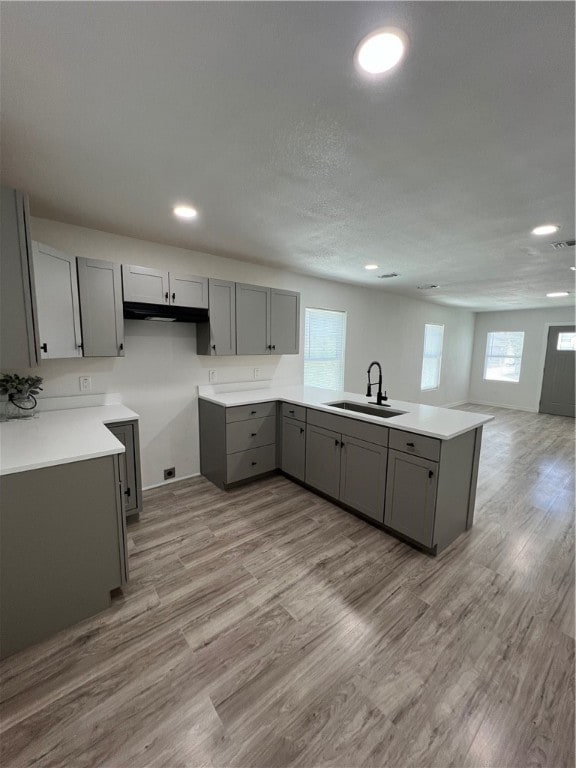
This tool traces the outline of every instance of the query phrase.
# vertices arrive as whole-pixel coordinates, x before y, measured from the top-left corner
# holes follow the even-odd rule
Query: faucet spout
[[[386,393],[382,394],[382,369],[380,363],[377,361],[372,361],[369,366],[367,371],[368,377],[367,393],[366,396],[369,397],[371,396],[372,392],[371,388],[373,384],[370,377],[371,375],[371,371],[374,366],[377,366],[379,374],[378,377],[378,389],[376,401],[378,405],[382,405],[384,401],[388,399]]]

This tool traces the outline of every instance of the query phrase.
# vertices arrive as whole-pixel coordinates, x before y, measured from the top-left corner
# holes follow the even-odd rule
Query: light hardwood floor
[[[423,555],[278,475],[225,494],[201,477],[147,492],[142,520],[129,528],[131,583],[108,611],[2,662],[1,765],[132,768],[139,766],[253,766],[383,766],[406,768],[414,766],[573,767],[574,758],[574,420],[470,406],[469,410],[493,412],[497,419],[485,428],[474,528],[436,559]]]

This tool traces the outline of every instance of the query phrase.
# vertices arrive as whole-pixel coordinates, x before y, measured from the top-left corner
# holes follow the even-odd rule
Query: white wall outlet
[[[254,380],[258,380],[262,378],[262,369],[257,367],[253,369],[253,376]]]
[[[79,386],[81,392],[91,392],[91,376],[80,376],[79,379]]]
[[[215,369],[209,369],[208,373],[209,383],[216,383],[217,381],[217,373]]]

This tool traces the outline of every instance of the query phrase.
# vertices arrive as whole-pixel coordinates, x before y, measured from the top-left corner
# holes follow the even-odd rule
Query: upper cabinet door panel
[[[169,300],[169,289],[168,272],[145,267],[130,265],[122,265],[123,291],[124,301],[155,304],[167,304]]]
[[[236,355],[236,302],[235,283],[210,279],[209,284],[209,324],[211,336],[211,352],[215,355]]]
[[[40,359],[34,287],[32,252],[29,229],[29,218],[28,202],[25,195],[11,188],[1,187],[0,225],[1,232],[0,253],[1,274],[0,279],[0,369],[9,368],[24,368],[37,365]]]
[[[122,309],[122,286],[120,266],[111,262],[81,258],[77,258],[83,342],[84,357],[124,356],[124,323]]]
[[[300,324],[299,320],[300,314],[300,293],[271,289],[270,294],[270,309],[271,323],[270,332],[271,354],[297,354],[299,350]]]
[[[82,341],[80,327],[76,258],[60,252],[39,243],[33,243],[37,307],[41,353],[42,358],[66,358],[82,356]]]
[[[170,303],[176,306],[200,308],[208,308],[208,280],[207,278],[190,275],[177,274],[170,271],[169,277]]]
[[[265,287],[242,284],[236,284],[236,317],[237,355],[262,354],[270,354],[269,330],[270,306],[270,289]]]

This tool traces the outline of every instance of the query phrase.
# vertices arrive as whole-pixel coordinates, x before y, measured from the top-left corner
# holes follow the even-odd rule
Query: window
[[[521,364],[524,336],[524,332],[488,332],[484,371],[484,379],[501,381],[518,382],[520,377]]]
[[[421,390],[433,390],[439,387],[440,379],[443,342],[444,325],[425,324],[424,345],[423,359],[421,379]]]
[[[557,351],[576,351],[576,332],[562,332],[558,334],[557,345]]]
[[[344,389],[344,365],[346,322],[346,312],[326,310],[306,307],[305,312],[305,343],[304,366],[304,385],[339,390]]]

